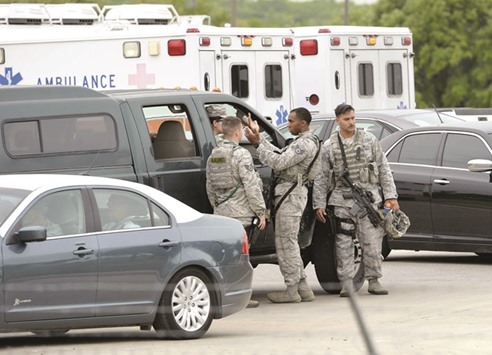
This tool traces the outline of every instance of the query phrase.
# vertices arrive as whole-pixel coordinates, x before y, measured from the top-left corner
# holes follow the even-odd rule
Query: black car
[[[454,122],[460,122],[464,120],[450,116],[443,113],[436,113],[435,111],[426,109],[390,109],[386,110],[366,110],[356,111],[356,126],[375,135],[380,140],[395,132],[405,129],[415,127],[436,125],[441,123]],[[313,116],[310,127],[314,134],[324,141],[328,139],[332,131],[337,127],[334,114],[322,114]],[[286,138],[293,138],[288,129],[287,123],[278,127],[280,131]]]
[[[479,254],[492,254],[492,122],[467,122],[459,124],[445,124],[433,127],[424,127],[400,131],[382,140],[381,145],[390,163],[399,196],[400,207],[410,218],[411,226],[402,238],[387,240],[383,247],[384,257],[393,249],[473,252]]]

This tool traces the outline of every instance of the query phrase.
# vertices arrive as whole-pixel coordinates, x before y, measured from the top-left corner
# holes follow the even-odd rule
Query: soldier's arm
[[[262,182],[254,168],[253,160],[249,152],[245,151],[237,154],[239,175],[245,191],[250,207],[255,213],[259,217],[264,215],[266,207],[262,192]]]
[[[325,143],[321,149],[321,172],[317,176],[314,181],[313,188],[313,209],[326,208],[326,200],[331,180],[331,164],[329,160],[329,148],[330,146]]]
[[[377,139],[375,139],[373,145],[373,150],[375,158],[375,161],[377,164],[379,172],[379,182],[386,200],[391,199],[397,199],[398,195],[397,194],[396,188],[390,166],[384,153]]]
[[[266,143],[271,144],[262,138],[257,149],[260,161],[275,170],[281,171],[293,166],[301,162],[309,156],[311,151],[316,148],[315,143],[308,139],[300,139],[293,142],[280,154],[277,153],[268,149]]]
[[[215,191],[210,182],[210,173],[208,168],[206,170],[206,190],[209,201],[213,208],[215,206],[216,198],[216,196]],[[208,162],[207,161],[207,165],[208,167]]]

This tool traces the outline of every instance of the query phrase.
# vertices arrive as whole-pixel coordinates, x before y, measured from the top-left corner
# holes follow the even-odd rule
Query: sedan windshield
[[[29,191],[17,189],[5,188],[0,188],[0,224],[1,226],[12,212],[19,204],[29,193]]]

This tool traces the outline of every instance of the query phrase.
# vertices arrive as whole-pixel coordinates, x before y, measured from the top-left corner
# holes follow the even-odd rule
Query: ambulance
[[[303,27],[293,28],[294,36],[295,59],[293,71],[294,79],[294,104],[300,106],[304,106],[314,113],[332,112],[339,103],[349,103],[357,109],[380,109],[415,108],[415,94],[412,35],[409,28],[358,26],[324,26],[322,27]]]
[[[408,107],[415,107],[411,33],[408,29],[348,26],[278,28],[210,27],[210,17],[205,15],[191,16],[180,16],[172,5],[144,4],[106,6],[101,9],[97,4],[20,4],[0,5],[0,85],[57,85],[82,86],[102,91],[156,88],[189,88],[208,91],[221,91],[242,99],[278,125],[286,122],[289,110],[302,105],[314,113],[331,111],[339,102],[350,102],[358,109]]]

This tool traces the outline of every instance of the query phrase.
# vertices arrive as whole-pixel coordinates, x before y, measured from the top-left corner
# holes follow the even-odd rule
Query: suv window
[[[467,164],[470,159],[487,159],[492,160],[492,156],[491,154],[483,142],[478,137],[470,135],[460,134],[448,134],[444,148],[443,155],[442,166],[467,169]]]
[[[110,117],[106,115],[98,116],[66,117],[57,117],[41,118],[36,120],[9,122],[4,125],[3,132],[3,138],[5,142],[7,153],[13,156],[18,156],[39,154],[62,153],[74,153],[90,151],[98,151],[113,150],[117,148],[116,128],[114,120]]]
[[[392,162],[396,162],[412,164],[429,165],[436,165],[436,159],[441,137],[441,133],[429,133],[427,134],[418,134],[407,136],[403,141],[399,143],[399,147],[395,147],[388,156],[388,160]],[[400,154],[397,154],[398,150]]]
[[[154,158],[157,160],[165,159],[188,158],[198,156],[198,150],[195,144],[196,140],[196,134],[189,118],[189,114],[187,108],[182,104],[174,104],[170,105],[166,105],[143,107],[143,112],[154,150]]]

